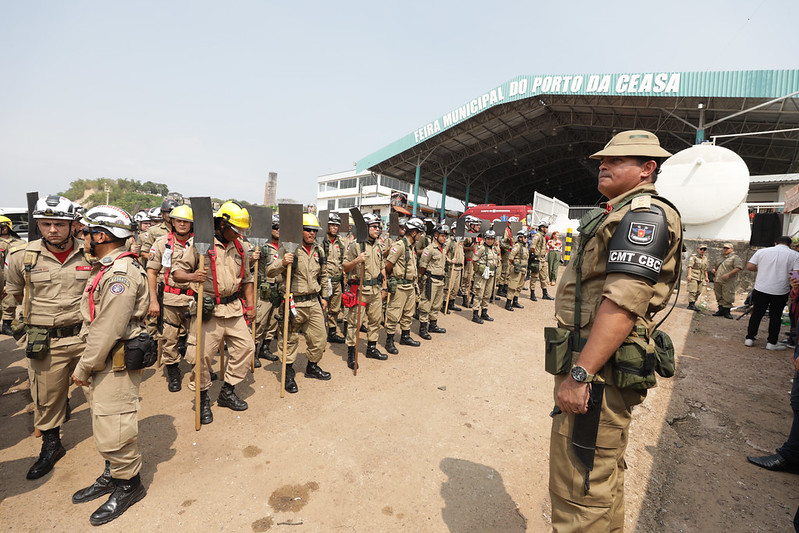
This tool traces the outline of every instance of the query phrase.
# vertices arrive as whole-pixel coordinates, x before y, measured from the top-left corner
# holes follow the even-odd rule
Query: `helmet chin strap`
[[[221,242],[226,245],[229,241],[224,237],[224,232],[227,226],[226,227],[226,223],[223,219],[223,221],[221,221],[219,227],[215,232],[216,238]]]
[[[71,238],[72,233],[70,232],[69,236],[66,238],[62,244],[58,244],[53,242],[49,240],[42,236],[42,240],[46,245],[51,246],[60,250],[66,250],[68,245],[70,244]]]

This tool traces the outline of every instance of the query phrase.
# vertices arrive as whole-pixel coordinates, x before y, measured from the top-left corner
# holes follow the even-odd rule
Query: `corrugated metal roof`
[[[784,183],[799,183],[799,173],[793,173],[789,174],[776,174],[772,175],[750,176],[750,184]]]

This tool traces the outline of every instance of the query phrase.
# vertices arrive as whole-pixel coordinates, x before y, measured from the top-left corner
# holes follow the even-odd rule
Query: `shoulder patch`
[[[653,242],[655,233],[658,225],[657,223],[650,223],[635,221],[630,224],[628,235],[628,239],[632,244],[647,246]]]
[[[644,196],[639,196],[633,199],[631,203],[631,210],[645,209],[649,210],[651,206],[651,196],[647,195],[642,195]]]
[[[103,257],[100,261],[101,264],[106,265],[110,265],[114,261],[112,257],[106,256],[107,257]]]
[[[396,246],[395,246],[391,248],[391,253],[396,253],[397,251],[397,250]]]
[[[113,283],[111,284],[109,289],[112,294],[117,295],[122,294],[126,289],[127,288],[125,284],[118,282],[117,283]]]
[[[427,256],[431,254],[426,250],[424,250],[422,255]]]
[[[109,280],[109,283],[114,284],[119,283],[123,284],[128,287],[130,286],[130,281],[124,276],[120,276],[114,275],[116,276],[112,276]]]

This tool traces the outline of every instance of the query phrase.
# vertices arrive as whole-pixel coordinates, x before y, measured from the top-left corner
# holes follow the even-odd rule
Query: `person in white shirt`
[[[769,313],[768,337],[766,349],[771,350],[786,350],[786,345],[777,343],[781,322],[782,313],[790,292],[790,281],[791,275],[799,271],[799,253],[789,248],[792,242],[790,237],[784,236],[777,239],[775,246],[758,250],[748,261],[746,269],[757,273],[752,298],[753,307],[750,318],[745,342],[745,346],[753,346],[761,321],[767,309]]]

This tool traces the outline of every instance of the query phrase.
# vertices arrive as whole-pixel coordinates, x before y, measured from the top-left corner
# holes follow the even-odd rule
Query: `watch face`
[[[574,380],[578,382],[584,382],[587,377],[587,371],[583,368],[579,366],[574,366],[571,371],[571,374]]]

